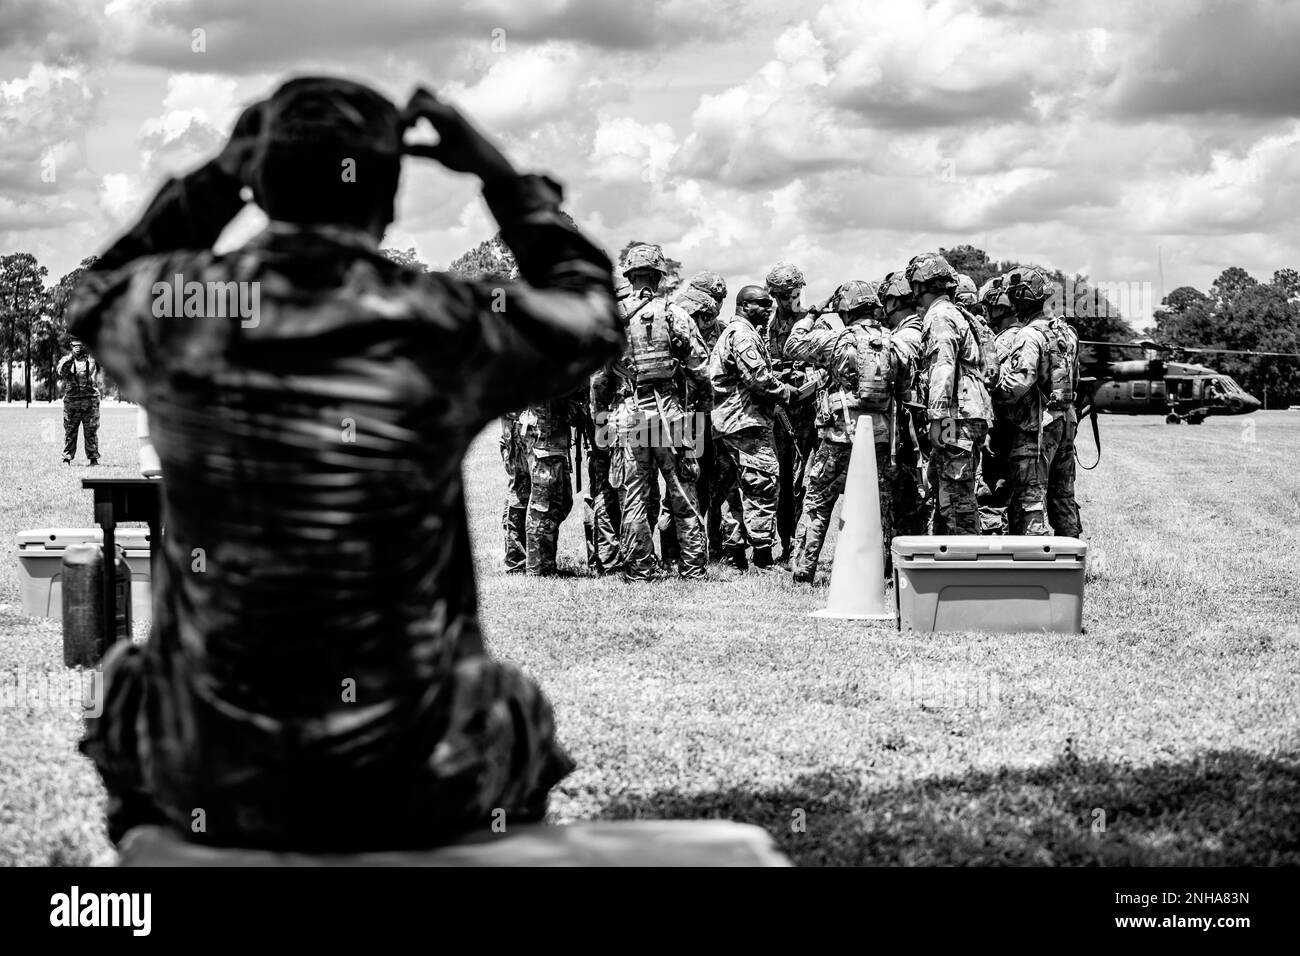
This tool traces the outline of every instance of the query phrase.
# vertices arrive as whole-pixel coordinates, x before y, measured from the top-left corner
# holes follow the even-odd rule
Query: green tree
[[[986,281],[1002,273],[997,263],[991,262],[986,252],[968,244],[962,244],[950,249],[940,248],[939,252],[958,273],[970,276],[979,290]]]
[[[1167,305],[1171,311],[1181,314],[1193,306],[1199,304],[1206,304],[1209,300],[1205,294],[1190,286],[1182,286],[1173,290],[1162,300],[1162,304]]]
[[[34,255],[21,252],[0,256],[0,311],[5,331],[5,393],[7,402],[12,402],[14,397],[13,368],[16,348],[22,347],[26,362],[27,379],[30,383],[30,359],[32,330],[44,304],[46,267],[39,265]]]
[[[413,246],[404,251],[390,248],[380,249],[381,253],[392,261],[424,273],[430,272],[427,264],[420,260]]]

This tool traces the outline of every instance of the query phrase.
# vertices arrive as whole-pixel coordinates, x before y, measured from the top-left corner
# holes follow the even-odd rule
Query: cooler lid
[[[891,550],[900,557],[925,557],[940,560],[977,560],[981,557],[1004,558],[1008,557],[1018,560],[1054,560],[1058,557],[1074,557],[1087,555],[1087,543],[1079,539],[1060,536],[1002,535],[954,535],[950,536],[899,536],[892,539]]]
[[[20,550],[34,550],[42,548],[50,550],[61,550],[73,544],[90,543],[102,543],[102,529],[97,528],[51,528],[26,530],[17,532],[16,539]],[[134,527],[116,527],[115,532],[115,543],[126,549],[147,549],[149,545],[148,539],[149,529]]]

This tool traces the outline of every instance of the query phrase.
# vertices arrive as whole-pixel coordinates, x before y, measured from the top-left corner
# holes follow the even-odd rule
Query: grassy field
[[[551,807],[556,821],[638,817],[724,817],[763,825],[798,864],[1298,864],[1300,856],[1300,413],[1271,412],[1174,428],[1157,418],[1103,418],[1104,458],[1098,470],[1080,473],[1078,488],[1091,555],[1083,636],[937,634],[908,640],[889,630],[807,617],[825,603],[826,589],[795,588],[787,574],[747,575],[717,568],[708,582],[631,585],[585,577],[531,580],[501,575],[499,513],[504,486],[492,428],[475,443],[467,463],[469,504],[486,630],[494,654],[517,662],[541,682],[555,704],[561,735],[581,766],[558,790]],[[21,615],[13,534],[22,528],[91,525],[84,461],[60,467],[61,420],[58,408],[0,409],[0,668],[0,863],[34,864],[112,861],[101,827],[101,792],[93,770],[75,751],[80,715],[69,700],[42,702],[14,686],[64,683],[59,626]],[[101,475],[133,475],[135,441],[131,409],[104,407]],[[582,525],[575,514],[562,531],[561,563],[582,567]]]

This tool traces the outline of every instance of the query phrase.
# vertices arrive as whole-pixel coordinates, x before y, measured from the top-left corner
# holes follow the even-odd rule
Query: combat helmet
[[[653,269],[662,275],[667,273],[666,262],[661,248],[656,245],[643,243],[630,248],[625,257],[622,273],[625,277],[636,269]]]
[[[861,280],[850,280],[841,285],[837,291],[835,302],[835,309],[840,312],[848,312],[865,305],[870,305],[876,308],[881,308],[881,303],[877,293],[878,283]]]
[[[698,273],[689,280],[689,286],[705,292],[720,305],[727,295],[727,289],[724,277],[713,271],[703,271]]]
[[[968,308],[973,308],[977,303],[978,299],[976,286],[972,278],[968,275],[959,273],[957,276],[956,291],[954,295],[954,301]]]
[[[1003,288],[1003,276],[996,276],[986,281],[979,290],[977,296],[978,303],[984,307],[988,313],[992,314],[994,309],[1008,309],[1013,308],[1004,288]]]
[[[1052,293],[1051,283],[1041,270],[1032,267],[1011,270],[1002,277],[1002,286],[1009,301],[1018,312],[1037,311]]]
[[[693,316],[702,315],[706,320],[711,321],[718,316],[719,303],[706,291],[693,285],[687,285],[678,290],[673,299],[674,303]]]
[[[890,271],[884,278],[877,290],[877,294],[882,304],[887,297],[894,297],[904,301],[912,299],[912,290],[906,278],[904,270]]]
[[[802,271],[792,264],[782,261],[773,266],[767,275],[765,281],[767,289],[773,296],[788,297],[795,288],[806,285],[806,281]]]
[[[912,258],[906,267],[905,276],[909,284],[916,283],[925,284],[934,283],[950,286],[957,286],[957,273],[942,255],[935,253],[922,253]]]

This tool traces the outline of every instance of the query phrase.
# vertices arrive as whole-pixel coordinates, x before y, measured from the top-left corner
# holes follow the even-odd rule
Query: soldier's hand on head
[[[450,170],[478,175],[484,182],[516,175],[513,166],[500,150],[493,144],[454,107],[439,100],[431,91],[421,87],[415,91],[401,115],[404,133],[422,119],[429,120],[440,140],[435,144],[404,144],[404,153],[436,160]]]
[[[229,139],[214,161],[222,171],[242,184],[247,185],[249,168],[261,129],[265,105],[264,101],[259,101],[246,108],[236,122]]]

